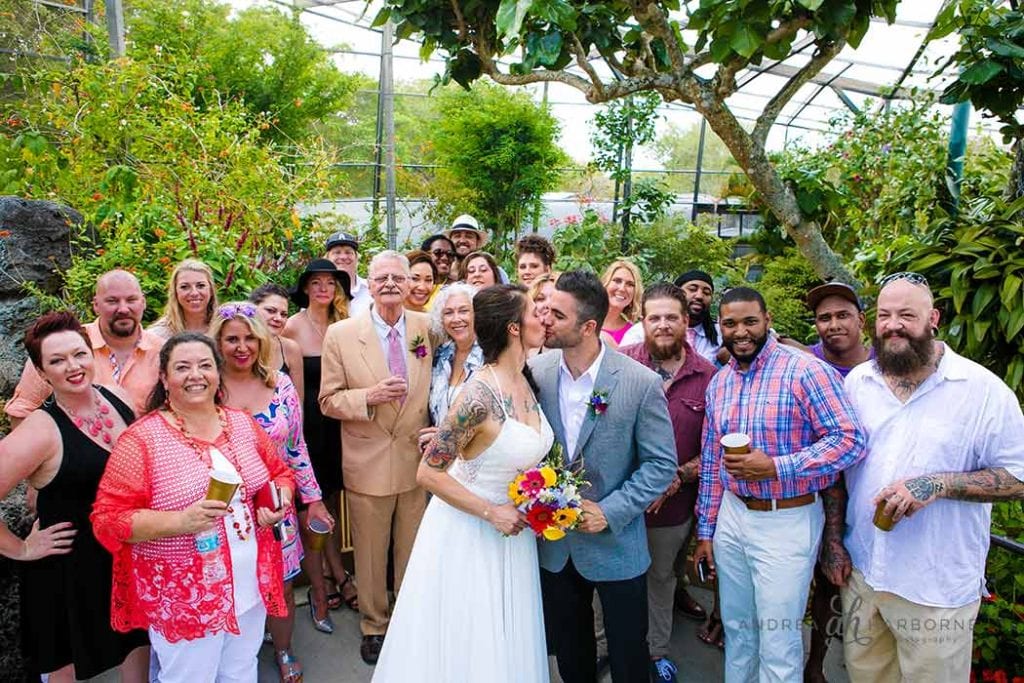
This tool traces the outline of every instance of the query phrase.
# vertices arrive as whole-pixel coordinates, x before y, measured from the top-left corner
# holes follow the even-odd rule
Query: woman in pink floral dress
[[[253,304],[245,302],[223,304],[215,312],[210,332],[225,360],[221,386],[225,404],[242,410],[251,415],[277,445],[281,459],[292,471],[297,485],[297,500],[308,507],[310,520],[318,519],[332,526],[333,521],[321,500],[322,496],[313,471],[303,437],[301,403],[296,390],[287,374],[270,369],[271,341],[270,334]],[[304,557],[295,510],[291,508],[278,528],[282,550],[286,600],[289,607],[287,618],[269,617],[267,623],[273,642],[282,683],[295,683],[301,679],[302,669],[291,650],[295,606],[291,580],[299,574]],[[307,574],[319,577],[319,556],[308,569]]]

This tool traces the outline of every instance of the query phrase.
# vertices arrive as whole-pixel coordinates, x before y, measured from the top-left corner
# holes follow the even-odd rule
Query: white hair
[[[466,296],[472,308],[473,299],[478,290],[473,286],[463,282],[456,282],[441,289],[433,303],[431,311],[431,333],[442,343],[447,342],[449,338],[443,324],[443,309],[451,297],[457,295]]]
[[[372,257],[368,267],[368,273],[372,278],[372,274],[375,270],[377,265],[382,262],[388,260],[398,261],[401,265],[404,272],[408,277],[410,274],[410,266],[408,258],[403,254],[394,250],[383,250]]]

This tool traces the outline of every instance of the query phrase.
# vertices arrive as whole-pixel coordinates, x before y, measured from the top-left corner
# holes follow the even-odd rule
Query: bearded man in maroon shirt
[[[693,521],[700,462],[701,436],[705,411],[705,390],[716,368],[696,352],[686,340],[688,321],[686,296],[681,289],[669,283],[660,283],[649,288],[642,298],[642,320],[645,342],[620,348],[621,352],[658,373],[662,378],[674,434],[677,457],[677,474],[670,486],[648,509],[646,520],[651,564],[647,574],[650,648],[652,681],[676,681],[676,667],[667,656],[672,624],[673,597],[677,582],[674,564],[688,537]]]

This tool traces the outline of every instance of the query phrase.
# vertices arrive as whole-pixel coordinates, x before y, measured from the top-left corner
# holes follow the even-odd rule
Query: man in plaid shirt
[[[713,378],[707,389],[698,503],[698,544],[694,562],[705,560],[713,575],[718,575],[726,645],[725,681],[802,681],[803,651],[801,627],[824,521],[819,493],[833,484],[839,473],[864,457],[865,435],[845,396],[839,375],[823,362],[780,344],[770,336],[771,317],[759,292],[741,286],[730,290],[722,298],[719,318],[723,341],[732,358]],[[750,438],[749,453],[725,454],[719,440],[727,433],[741,433]]]

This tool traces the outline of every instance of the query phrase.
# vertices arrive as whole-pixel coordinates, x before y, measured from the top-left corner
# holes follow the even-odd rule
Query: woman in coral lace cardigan
[[[270,527],[284,517],[294,494],[294,478],[265,432],[245,412],[217,405],[222,360],[210,338],[194,333],[182,333],[170,338],[160,353],[160,379],[150,400],[150,412],[122,433],[110,457],[90,516],[96,537],[114,555],[111,621],[115,629],[148,628],[158,671],[154,680],[160,683],[199,680],[256,681],[257,659],[266,615],[285,616],[281,552]],[[205,499],[211,469],[236,472],[242,481],[230,504]],[[208,555],[206,565],[197,550],[196,535],[215,529],[220,547]],[[282,506],[276,511],[253,500],[272,481],[280,488]]]

